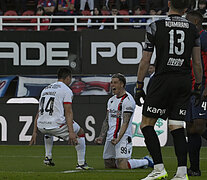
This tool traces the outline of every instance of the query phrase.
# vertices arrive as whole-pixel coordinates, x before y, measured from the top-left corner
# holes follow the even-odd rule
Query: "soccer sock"
[[[178,177],[182,177],[186,175],[187,173],[187,167],[185,166],[179,166],[177,169],[176,175],[178,175]]]
[[[133,169],[141,167],[148,165],[148,160],[144,159],[129,159],[128,161],[128,165],[129,169]]]
[[[47,135],[44,136],[45,148],[45,156],[49,158],[50,159],[52,159],[52,155],[53,141],[53,136]]]
[[[85,148],[86,150],[85,141],[85,137],[79,137],[78,139],[77,137],[78,143],[79,144],[75,146],[77,153],[77,157],[78,163],[79,165],[83,165],[85,162]]]
[[[171,133],[173,137],[174,146],[176,157],[177,155],[178,167],[181,166],[187,166],[187,144],[184,131],[184,128],[181,128],[171,131]]]
[[[202,135],[203,138],[207,140],[207,128],[204,133]]]
[[[188,149],[189,153],[190,165],[190,169],[193,169],[191,170],[196,171],[200,169],[199,165],[200,163],[200,150],[202,142],[201,141],[201,136],[198,134],[189,134],[188,132]]]
[[[142,127],[142,132],[145,138],[145,143],[149,152],[153,159],[155,165],[156,164],[161,164],[163,163],[161,151],[160,144],[158,137],[155,131],[153,126],[147,126],[143,128]]]

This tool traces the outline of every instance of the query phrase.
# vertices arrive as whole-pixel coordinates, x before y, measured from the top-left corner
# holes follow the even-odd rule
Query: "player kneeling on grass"
[[[66,68],[60,68],[58,71],[58,81],[44,88],[41,94],[39,102],[39,110],[35,119],[33,132],[31,141],[29,145],[36,144],[37,129],[44,134],[45,150],[45,154],[46,152],[44,163],[47,165],[52,166],[56,165],[52,161],[52,160],[53,135],[67,141],[71,144],[75,145],[77,153],[78,164],[75,169],[80,169],[87,170],[91,169],[85,161],[85,138],[83,129],[73,120],[72,102],[73,94],[69,86],[71,82],[72,77],[70,69]]]
[[[107,134],[106,140],[104,148],[103,157],[105,165],[105,169],[106,168],[133,169],[143,167],[153,167],[154,164],[152,160],[149,156],[146,156],[142,159],[131,159],[132,149],[132,120],[134,112],[136,106],[133,98],[130,93],[128,93],[125,89],[126,80],[123,74],[117,73],[112,76],[111,84],[112,92],[115,95],[108,100],[107,109],[107,114],[102,126],[102,128],[99,137],[95,138],[95,143],[102,144],[103,140]]]

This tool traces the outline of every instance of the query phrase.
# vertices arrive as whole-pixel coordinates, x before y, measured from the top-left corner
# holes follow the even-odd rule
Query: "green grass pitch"
[[[76,162],[76,152],[74,146],[54,146],[53,153],[53,159],[55,163],[55,167],[48,167],[43,164],[44,154],[44,146],[12,146],[0,145],[0,180],[23,180],[27,179],[32,180],[51,180],[55,179],[59,180],[68,180],[66,179],[75,180],[138,180],[146,176],[146,175],[153,170],[151,168],[147,169],[121,170],[114,169],[110,170],[104,168],[102,157],[103,146],[87,146],[86,157],[87,162],[89,165],[94,167],[94,170],[86,171],[79,171],[75,170]],[[164,163],[169,175],[169,179],[173,178],[176,168],[176,160],[173,147],[166,147],[162,148]],[[201,150],[201,165],[202,177],[190,177],[190,179],[195,180],[207,180],[207,148],[203,147]],[[133,152],[132,158],[141,158],[148,154],[146,148],[134,147]]]

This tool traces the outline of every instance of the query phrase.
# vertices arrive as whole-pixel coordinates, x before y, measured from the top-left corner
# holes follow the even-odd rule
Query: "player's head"
[[[120,95],[124,90],[125,92],[126,79],[124,75],[120,73],[115,73],[117,74],[112,75],[111,84],[111,86],[113,94],[118,95]]]
[[[202,28],[203,17],[201,13],[198,11],[194,11],[196,10],[192,11],[189,11],[186,16],[187,21],[188,20],[197,26],[197,28]]]
[[[190,0],[169,0],[168,7],[169,5],[170,10],[177,12],[182,15],[186,11],[189,6],[189,4]]]
[[[67,85],[69,86],[71,82],[72,73],[70,68],[59,68],[57,72],[58,80],[63,82]]]
[[[148,74],[150,75],[154,73],[155,71],[155,65],[154,64],[150,64],[148,70]]]

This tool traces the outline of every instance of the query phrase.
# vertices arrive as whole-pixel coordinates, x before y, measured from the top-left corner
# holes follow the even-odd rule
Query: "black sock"
[[[207,128],[205,131],[201,136],[205,139],[207,140]]]
[[[188,132],[188,149],[189,153],[190,165],[190,169],[194,171],[198,171],[200,168],[199,169],[200,159],[200,154],[201,142],[202,144],[201,140],[201,136],[198,134],[189,134]]]
[[[142,132],[145,138],[145,143],[149,152],[153,159],[154,163],[155,164],[159,164],[163,163],[161,151],[160,144],[158,137],[155,131],[153,126],[147,126],[142,129]]]
[[[177,155],[178,166],[187,166],[187,144],[184,131],[184,128],[181,128],[171,131],[171,133],[173,137],[174,146],[176,157]]]

